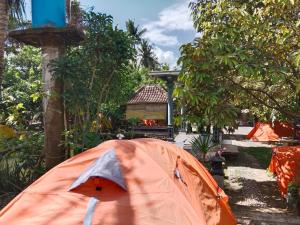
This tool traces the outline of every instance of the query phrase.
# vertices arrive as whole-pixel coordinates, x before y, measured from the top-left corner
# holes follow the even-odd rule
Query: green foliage
[[[277,117],[293,119],[300,116],[299,92],[297,86],[300,77],[298,61],[299,43],[299,15],[300,1],[278,0],[235,1],[229,0],[210,1],[199,0],[191,4],[192,14],[197,31],[201,32],[201,37],[197,38],[191,43],[181,46],[181,57],[179,61],[182,66],[182,72],[179,79],[180,84],[174,94],[187,107],[187,111],[193,116],[205,118],[213,121],[216,117],[225,118],[215,122],[229,125],[234,123],[237,108],[248,108],[260,117],[266,117],[272,113],[277,115]]]
[[[86,27],[86,36],[80,47],[71,49],[67,53],[67,55],[54,63],[53,67],[57,77],[63,79],[66,85],[65,94],[66,103],[70,111],[78,111],[80,107],[84,111],[92,110],[97,111],[101,106],[101,104],[111,101],[118,103],[122,103],[128,95],[127,91],[133,86],[122,85],[131,81],[129,72],[127,68],[131,59],[134,57],[135,51],[133,47],[133,40],[123,31],[113,27],[112,17],[102,14],[96,14],[91,12],[84,15],[84,23]]]
[[[3,78],[0,107],[0,124],[10,124],[17,132],[16,137],[8,139],[0,138],[0,205],[4,205],[41,175],[45,172],[42,153],[44,141],[43,140],[43,133],[38,131],[30,131],[32,124],[42,124],[42,91],[41,58],[40,50],[32,47],[19,45],[8,40],[5,47],[6,52],[5,69]],[[20,20],[10,18],[10,28],[13,28],[20,24]],[[8,1],[12,4],[10,10],[20,10],[15,2],[25,2],[23,1]],[[22,15],[15,14],[17,17]]]
[[[64,144],[67,145],[69,149],[69,156],[71,157],[80,153],[87,149],[89,149],[94,147],[100,144],[105,141],[114,139],[116,137],[115,136],[108,134],[102,134],[98,132],[95,132],[91,131],[80,134],[81,133],[75,133],[79,131],[75,131],[69,130],[71,131],[68,131],[64,134],[68,142]]]
[[[192,147],[192,152],[196,158],[205,162],[206,156],[209,151],[217,144],[213,143],[212,136],[209,134],[198,135],[200,136],[198,137],[193,138],[191,143]]]
[[[7,139],[0,139],[0,156],[1,154],[0,163],[0,195],[10,193],[14,195],[20,192],[30,184],[41,175],[43,174],[45,170],[41,153],[43,148],[44,141],[43,134],[39,132],[27,132],[22,134],[19,138]]]
[[[137,126],[140,121],[140,119],[138,118],[130,118],[129,120],[128,118],[128,123],[132,126]]]
[[[32,123],[41,122],[42,110],[42,88],[41,61],[40,50],[29,46],[25,46],[18,49],[16,53],[9,53],[6,62],[6,66],[3,83],[3,87],[0,117],[0,122],[10,124],[21,127],[28,127]]]
[[[270,162],[272,157],[272,150],[271,148],[259,147],[253,147],[245,149],[245,152],[250,155],[251,155],[256,158],[261,167],[265,169],[268,168]]]

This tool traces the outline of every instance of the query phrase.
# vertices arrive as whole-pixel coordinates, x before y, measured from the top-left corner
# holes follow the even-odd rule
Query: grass
[[[268,167],[272,157],[272,150],[271,148],[259,147],[253,147],[245,149],[245,152],[250,155],[251,155],[256,158],[258,162],[263,168],[267,168]]]

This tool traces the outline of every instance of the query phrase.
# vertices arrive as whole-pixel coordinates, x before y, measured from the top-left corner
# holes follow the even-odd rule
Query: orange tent
[[[251,132],[247,135],[247,138],[253,141],[259,141],[263,142],[272,141],[278,141],[279,137],[274,131],[271,125],[271,123],[267,123],[257,122],[255,125],[255,126]]]
[[[300,162],[300,146],[287,146],[283,147],[277,147],[273,148],[273,153],[271,161],[268,170],[273,173],[277,175],[277,180],[280,192],[285,197],[287,193],[287,189],[290,182],[291,182],[296,178],[297,170],[298,166]]]
[[[62,163],[51,170],[31,185],[7,205],[0,213],[0,225],[78,225],[87,224],[94,225],[98,224],[105,225],[172,225],[214,225],[218,224],[229,225],[237,224],[227,202],[228,198],[218,186],[209,173],[192,155],[173,144],[153,139],[138,139],[134,140],[109,141],[76,156]]]
[[[271,122],[267,123],[259,122],[256,123],[255,126],[250,132],[247,136],[247,138],[253,141],[277,141],[282,137],[291,137],[291,139],[294,135],[294,126],[292,123],[286,122],[275,121],[273,127]],[[296,135],[298,137],[300,137],[300,132],[298,131]]]

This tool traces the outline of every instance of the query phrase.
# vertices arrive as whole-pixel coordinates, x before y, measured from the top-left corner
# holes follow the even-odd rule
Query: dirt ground
[[[224,172],[229,179],[225,179],[225,192],[229,195],[231,207],[238,220],[238,224],[245,225],[300,225],[300,218],[295,215],[296,213],[291,212],[286,209],[286,201],[280,196],[277,185],[276,180],[272,175],[267,173],[266,168],[262,168],[254,157],[244,152],[242,147],[239,147],[239,154],[236,159],[226,160],[227,168]]]

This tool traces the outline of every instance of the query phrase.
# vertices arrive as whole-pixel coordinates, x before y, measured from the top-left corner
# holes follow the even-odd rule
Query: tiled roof
[[[146,85],[144,86],[143,86],[139,89],[137,91],[134,95],[128,102],[127,104],[133,104],[152,103],[167,103],[167,93],[161,86],[157,85]]]

